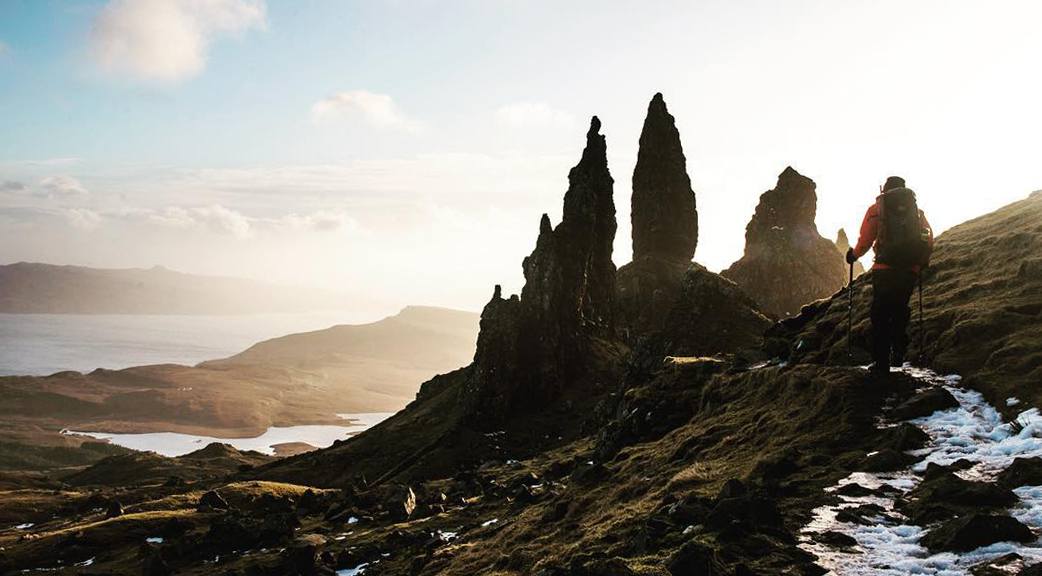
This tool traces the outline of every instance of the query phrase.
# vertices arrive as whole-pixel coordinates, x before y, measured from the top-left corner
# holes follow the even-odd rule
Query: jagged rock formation
[[[613,197],[613,181],[607,166],[605,137],[599,133],[600,121],[594,116],[587,137],[587,144],[580,162],[570,171],[561,224],[554,228],[547,215],[543,215],[535,250],[522,262],[526,281],[521,295],[503,299],[499,285],[483,312],[472,377],[461,393],[469,415],[476,420],[493,422],[517,409],[540,405],[559,393],[566,383],[584,367],[585,350],[591,337],[612,335],[614,328],[615,289],[615,267],[611,258],[614,238],[617,227]]]
[[[660,93],[655,95],[650,103],[641,135],[637,161],[632,180],[631,219],[632,224],[633,262],[620,268],[618,276],[620,321],[623,337],[632,341],[643,335],[660,328],[679,293],[681,281],[693,257],[697,245],[698,221],[695,195],[688,175],[679,133]]]
[[[848,237],[844,229],[840,228],[837,233],[837,237],[834,243],[841,254],[845,256],[847,252],[851,247]],[[854,266],[854,276],[855,278],[866,272],[860,261],[855,261]]]
[[[763,310],[781,317],[796,315],[803,305],[831,295],[846,283],[845,261],[832,242],[820,236],[815,223],[816,209],[816,184],[810,179],[801,175],[790,166],[780,174],[775,188],[764,193],[746,230],[746,245],[743,257],[721,274],[734,281],[758,302]]]
[[[733,282],[709,271],[700,265],[692,264],[683,276],[678,297],[665,322],[661,331],[650,338],[650,342],[658,344],[656,352],[657,357],[670,356],[694,357],[733,353],[746,349],[756,349],[761,343],[764,332],[772,323],[757,307],[755,302]]]

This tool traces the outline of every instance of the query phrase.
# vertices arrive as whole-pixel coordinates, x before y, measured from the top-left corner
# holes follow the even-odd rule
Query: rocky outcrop
[[[848,250],[852,247],[844,228],[840,228],[837,233],[837,237],[834,243],[841,254],[845,257]],[[854,276],[855,278],[866,272],[860,261],[855,261],[854,266]]]
[[[721,274],[734,281],[756,300],[764,310],[780,317],[792,316],[798,313],[803,305],[831,295],[846,283],[845,261],[832,242],[819,235],[815,222],[816,210],[816,184],[788,166],[780,175],[775,188],[764,193],[746,230],[746,245],[743,257]]]
[[[755,302],[733,282],[709,271],[698,264],[691,264],[682,277],[678,295],[661,330],[652,335],[636,349],[634,364],[639,365],[646,360],[652,362],[665,356],[694,357],[731,354],[744,350],[757,348],[761,344],[763,333],[772,323],[757,307]]]
[[[618,275],[620,322],[623,337],[631,341],[661,327],[679,293],[681,282],[694,255],[698,238],[698,218],[696,200],[686,168],[686,161],[673,116],[669,114],[661,94],[656,94],[650,103],[641,135],[637,161],[632,180],[631,219],[632,227],[633,261],[619,269]]]
[[[565,195],[562,220],[555,229],[543,214],[535,249],[523,262],[525,284],[520,297],[503,298],[499,286],[483,311],[473,371],[461,397],[469,415],[477,421],[495,421],[518,409],[541,405],[558,394],[570,379],[582,370],[590,337],[611,337],[615,327],[615,267],[612,261],[612,247],[617,226],[613,196],[613,180],[608,170],[605,137],[599,133],[601,121],[593,117],[582,158],[569,174],[569,188]]]

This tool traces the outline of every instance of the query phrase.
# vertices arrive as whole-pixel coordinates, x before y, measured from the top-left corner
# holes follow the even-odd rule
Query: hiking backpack
[[[907,188],[896,188],[880,194],[877,199],[877,209],[881,224],[878,230],[878,237],[876,261],[889,266],[908,268],[920,265],[926,256],[928,249],[928,233],[923,229],[914,191]]]

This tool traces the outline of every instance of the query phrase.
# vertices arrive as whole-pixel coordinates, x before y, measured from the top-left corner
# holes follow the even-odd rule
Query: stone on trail
[[[825,531],[827,532],[813,534],[811,537],[814,541],[834,548],[850,548],[857,545],[857,540],[849,535],[834,531]]]
[[[1031,542],[1035,539],[1030,529],[1019,521],[1009,516],[1003,515],[971,514],[970,515],[948,521],[933,529],[922,538],[922,544],[930,550],[941,550],[965,552],[999,542]]]
[[[1000,485],[1009,488],[1014,488],[1028,485],[1033,486],[1042,485],[1042,458],[1034,457],[1030,458],[1017,458],[1004,470],[999,474],[997,480]]]
[[[923,447],[930,442],[930,436],[917,426],[903,421],[900,425],[886,429],[881,443],[881,447],[889,448],[896,451],[901,452],[918,449]]]
[[[892,412],[892,418],[900,420],[908,420],[928,416],[937,411],[958,408],[959,404],[953,395],[942,387],[931,387],[898,405]]]
[[[1026,574],[1023,570],[1025,566],[1025,562],[1019,554],[1013,553],[1009,553],[993,560],[982,562],[971,567],[969,572],[974,576],[1008,576],[1014,574]]]
[[[999,509],[1015,504],[1018,500],[1017,496],[1011,491],[992,483],[967,481],[948,471],[944,471],[923,480],[898,503],[898,509],[905,514],[915,523],[921,525],[950,518],[959,514],[966,514],[984,509]]]

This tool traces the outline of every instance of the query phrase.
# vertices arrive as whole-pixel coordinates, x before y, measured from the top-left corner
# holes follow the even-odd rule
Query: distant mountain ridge
[[[0,313],[101,314],[166,314],[187,315],[298,312],[341,309],[357,303],[346,295],[318,289],[274,285],[246,279],[180,273],[158,266],[148,269],[98,269],[89,267],[20,262],[0,266]]]

